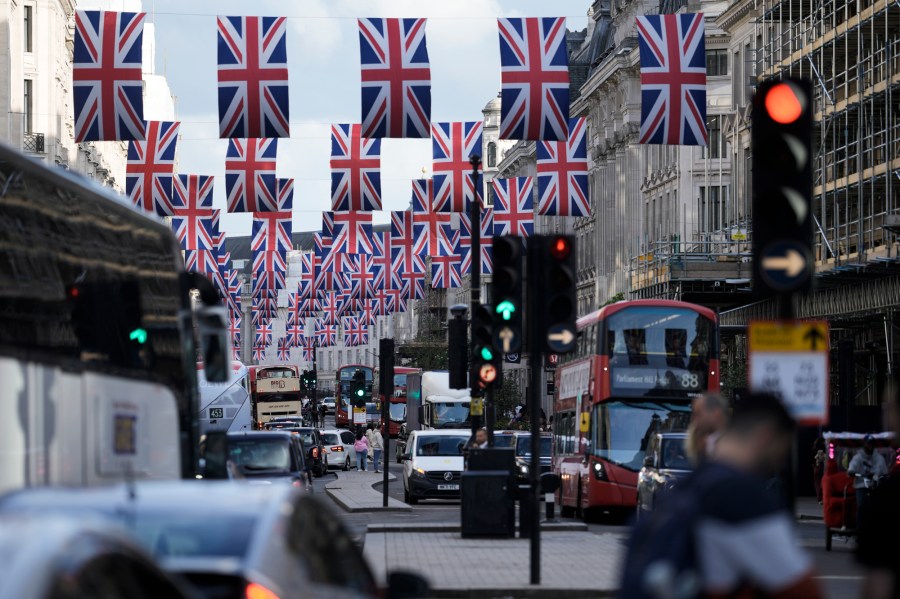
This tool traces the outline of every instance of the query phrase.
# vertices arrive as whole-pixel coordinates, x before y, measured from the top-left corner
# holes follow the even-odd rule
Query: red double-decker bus
[[[615,303],[579,319],[577,349],[557,368],[553,418],[553,468],[561,477],[559,502],[564,515],[586,515],[589,508],[632,509],[636,504],[637,475],[643,464],[648,442],[656,432],[685,430],[690,421],[690,401],[698,394],[719,389],[719,351],[717,319],[713,310],[683,302],[664,300],[636,300]]]
[[[357,371],[362,371],[366,384],[365,400],[367,404],[372,402],[374,371],[372,367],[364,365],[346,365],[338,368],[336,372],[335,397],[335,427],[340,428],[348,428],[352,423],[352,406],[350,402],[350,394],[352,382]]]
[[[388,430],[390,436],[394,438],[399,435],[400,429],[406,420],[407,396],[407,377],[411,374],[419,374],[423,371],[419,368],[403,367],[394,367],[393,394],[386,399],[380,389],[378,394],[381,401],[388,400],[389,406],[390,422],[386,428],[382,418],[382,426],[383,430]]]

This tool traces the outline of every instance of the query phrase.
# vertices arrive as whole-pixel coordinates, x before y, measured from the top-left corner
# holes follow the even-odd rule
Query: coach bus
[[[207,381],[202,364],[198,364],[198,376],[200,403],[198,414],[199,430],[201,435],[214,431],[230,432],[251,430],[253,422],[251,406],[249,369],[240,361],[231,361],[231,373],[227,382],[215,383]]]
[[[348,428],[352,423],[352,414],[351,391],[352,384],[357,372],[362,372],[365,380],[365,394],[364,398],[366,403],[372,403],[374,376],[374,368],[363,365],[346,365],[338,368],[336,372],[335,397],[335,427],[340,428]]]
[[[300,377],[299,367],[294,365],[278,365],[276,366],[254,366],[250,368],[251,409],[253,421],[257,429],[262,429],[264,424],[275,418],[286,417],[302,418],[302,388]]]
[[[0,406],[0,491],[35,485],[90,486],[125,480],[191,478],[198,473],[197,362],[198,353],[211,380],[224,380],[228,375],[225,312],[210,281],[186,272],[177,239],[165,222],[133,207],[122,197],[79,176],[26,157],[0,143]],[[199,303],[191,304],[191,289],[200,291]]]
[[[590,508],[629,510],[636,505],[637,476],[643,464],[648,441],[656,432],[685,430],[690,420],[690,403],[695,395],[719,389],[719,355],[717,319],[713,310],[687,303],[665,300],[637,300],[614,303],[578,320],[577,349],[557,369],[553,416],[553,468],[561,477],[560,504],[564,515],[586,515]]]

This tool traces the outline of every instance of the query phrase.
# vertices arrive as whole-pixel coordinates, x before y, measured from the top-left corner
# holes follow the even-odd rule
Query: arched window
[[[496,167],[497,160],[496,153],[496,143],[491,141],[488,145],[487,154],[487,167]]]

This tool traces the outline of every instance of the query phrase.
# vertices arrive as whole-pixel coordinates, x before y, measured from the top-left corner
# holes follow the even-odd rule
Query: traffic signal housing
[[[365,375],[362,371],[358,370],[353,375],[350,392],[350,401],[355,407],[364,408],[366,403],[366,384]]]
[[[494,323],[491,305],[479,305],[472,314],[472,369],[470,375],[471,386],[473,390],[485,390],[491,387],[496,383],[500,376],[502,365],[500,352],[494,347],[493,340]]]
[[[536,338],[529,341],[534,347],[538,345],[545,351],[560,354],[574,350],[577,335],[576,322],[577,316],[575,247],[573,235],[551,235],[529,237],[529,278],[530,282],[529,309],[534,311],[532,317],[536,322]]]
[[[812,225],[812,138],[813,110],[812,87],[809,81],[789,78],[762,82],[754,98],[752,119],[753,191],[753,276],[754,291],[759,297],[804,290],[810,287],[814,269]]]
[[[494,237],[492,247],[494,267],[491,292],[493,329],[492,341],[494,349],[503,353],[517,352],[521,347],[523,336],[522,326],[523,312],[523,269],[524,249],[523,238],[516,236]]]

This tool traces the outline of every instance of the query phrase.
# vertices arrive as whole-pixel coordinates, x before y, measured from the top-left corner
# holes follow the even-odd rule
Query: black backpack
[[[662,497],[657,508],[642,517],[635,526],[630,537],[618,594],[621,599],[690,599],[700,596],[703,590],[702,577],[696,552],[695,529],[702,511],[702,501],[705,494],[724,479],[713,471],[702,468],[682,481],[678,487]]]

